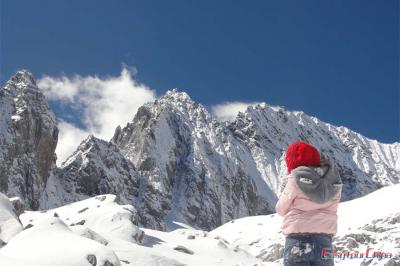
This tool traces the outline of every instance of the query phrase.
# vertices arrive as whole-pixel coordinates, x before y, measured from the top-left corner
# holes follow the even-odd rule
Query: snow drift
[[[16,234],[0,251],[0,265],[49,265],[78,266],[103,265],[107,266],[126,265],[148,266],[155,265],[171,266],[182,265],[244,265],[281,265],[284,242],[284,237],[280,229],[282,218],[274,214],[249,217],[233,220],[209,232],[191,228],[187,225],[180,224],[182,228],[169,232],[165,232],[137,227],[135,207],[116,204],[114,195],[102,195],[58,208],[45,211],[28,211],[22,214],[20,218],[25,228],[22,232]],[[366,196],[340,204],[338,212],[338,233],[333,240],[336,251],[365,251],[368,247],[375,251],[391,252],[392,259],[384,258],[350,259],[336,258],[335,265],[398,265],[400,258],[400,206],[392,203],[400,201],[400,184],[380,189]],[[11,224],[3,229],[13,228]],[[378,208],[371,208],[371,206],[381,206]]]

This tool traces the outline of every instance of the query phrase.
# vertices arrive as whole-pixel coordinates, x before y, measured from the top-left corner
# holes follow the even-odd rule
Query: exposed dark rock
[[[25,210],[25,205],[23,201],[18,197],[13,197],[15,198],[10,198],[11,203],[13,204],[14,210],[17,216],[20,216]]]
[[[177,246],[173,249],[187,254],[193,255],[194,253],[193,251],[183,246],[179,245]]]
[[[86,207],[78,211],[78,213],[82,213],[88,210],[90,208]]]
[[[22,229],[26,230],[34,226],[33,224],[28,224]]]
[[[397,216],[392,217],[390,221],[388,222],[391,224],[395,224],[400,223],[400,214],[395,215]]]
[[[70,224],[70,226],[83,225],[84,225],[86,221],[84,220],[83,220],[79,221],[80,222]]]
[[[90,254],[88,255],[87,256],[87,260],[92,266],[96,266],[97,264],[97,259],[95,255]]]
[[[138,229],[134,235],[131,237],[136,240],[137,243],[142,243],[145,236],[144,230],[143,232],[142,230]]]
[[[104,266],[114,266],[110,261],[106,261],[104,264]]]

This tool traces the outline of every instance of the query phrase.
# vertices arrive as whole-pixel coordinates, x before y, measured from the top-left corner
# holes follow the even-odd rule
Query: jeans
[[[330,236],[323,234],[301,234],[297,235],[288,235],[286,239],[284,251],[284,266],[333,266],[335,261],[327,256],[323,257],[322,255],[324,247],[327,250],[332,250],[332,240]]]

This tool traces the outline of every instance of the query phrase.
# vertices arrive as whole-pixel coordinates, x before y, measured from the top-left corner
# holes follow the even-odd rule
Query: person
[[[282,229],[283,233],[286,237],[284,251],[284,266],[304,265],[329,266],[334,265],[334,261],[332,255],[332,237],[337,233],[337,209],[341,196],[342,184],[341,179],[333,163],[328,158],[323,158],[315,147],[301,141],[290,144],[286,151],[285,157],[288,173],[286,177],[286,183],[276,205],[276,212],[283,217]]]

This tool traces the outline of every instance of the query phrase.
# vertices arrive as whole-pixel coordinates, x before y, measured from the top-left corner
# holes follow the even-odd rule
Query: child
[[[333,259],[329,255],[332,251],[332,236],[336,234],[337,228],[337,209],[341,196],[342,183],[340,178],[332,163],[326,160],[321,160],[320,155],[316,148],[304,142],[294,142],[287,148],[285,161],[288,169],[287,183],[276,205],[276,210],[279,215],[283,216],[282,230],[286,237],[284,253],[284,266],[305,265],[316,265],[320,266],[329,265],[334,265]]]

